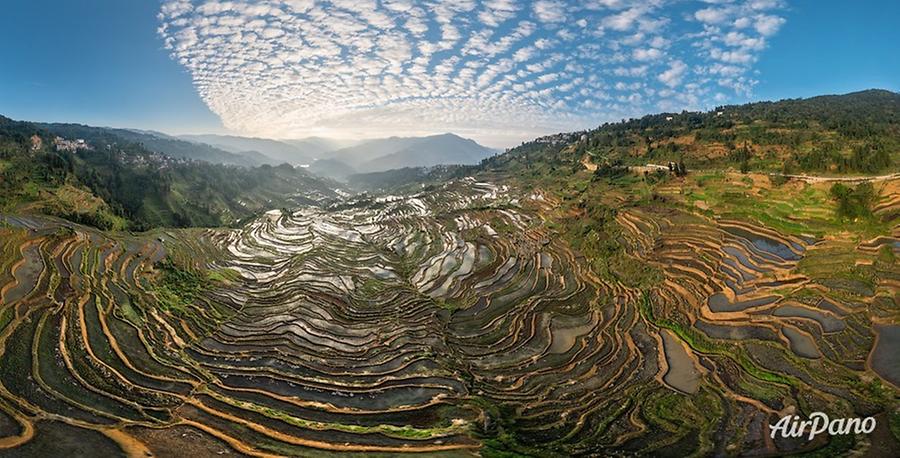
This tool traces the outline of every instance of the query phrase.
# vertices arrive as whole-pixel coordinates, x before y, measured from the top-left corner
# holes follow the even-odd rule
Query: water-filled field
[[[512,452],[539,456],[626,454],[686,455],[801,452],[817,446],[836,453],[868,450],[864,438],[838,438],[827,444],[769,439],[767,426],[788,413],[822,411],[849,418],[895,410],[898,375],[896,308],[898,268],[878,257],[884,245],[897,252],[897,236],[861,242],[851,255],[875,270],[875,282],[864,289],[849,278],[823,278],[800,264],[832,246],[824,238],[793,236],[748,220],[706,217],[667,205],[620,208],[614,219],[629,257],[663,272],[663,281],[646,289],[596,276],[582,255],[548,229],[541,215],[555,205],[552,199],[469,178],[415,195],[351,198],[336,205],[273,210],[237,230],[169,230],[137,235],[108,234],[44,217],[8,217],[0,230],[2,306],[0,317],[0,454],[47,456],[75,450],[105,455],[214,455],[218,454],[319,456],[345,452],[463,456]],[[885,415],[878,436],[900,447]]]

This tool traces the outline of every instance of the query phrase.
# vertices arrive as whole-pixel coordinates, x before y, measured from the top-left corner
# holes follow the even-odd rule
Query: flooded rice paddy
[[[179,445],[197,455],[228,453],[255,456],[326,456],[331,454],[473,456],[499,450],[525,454],[592,455],[726,454],[737,449],[752,455],[797,452],[799,444],[773,444],[765,435],[772,413],[787,409],[828,409],[837,401],[847,406],[872,396],[859,377],[877,377],[896,386],[900,378],[895,349],[900,347],[900,327],[890,324],[869,325],[869,310],[889,314],[891,283],[874,284],[873,296],[848,301],[797,269],[817,240],[790,236],[747,221],[708,218],[666,206],[628,207],[615,215],[626,257],[659,271],[663,280],[643,290],[597,272],[543,221],[557,203],[539,194],[466,178],[418,195],[349,198],[339,204],[270,211],[239,229],[164,231],[151,234],[105,234],[51,218],[8,217],[0,245],[5,253],[0,314],[0,451],[34,456],[92,451],[106,455],[159,455]],[[186,303],[165,301],[167,292],[158,287],[164,258],[203,268],[220,278]]]

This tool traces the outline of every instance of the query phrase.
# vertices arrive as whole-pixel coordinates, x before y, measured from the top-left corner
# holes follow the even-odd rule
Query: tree
[[[687,171],[683,158],[680,158],[678,163],[676,164],[675,168],[675,172],[676,176],[683,177],[687,175]]]
[[[836,212],[839,219],[846,219],[855,220],[859,218],[867,218],[872,216],[871,207],[875,200],[876,193],[872,184],[868,182],[857,185],[856,189],[837,182],[830,190],[831,195],[838,205]]]

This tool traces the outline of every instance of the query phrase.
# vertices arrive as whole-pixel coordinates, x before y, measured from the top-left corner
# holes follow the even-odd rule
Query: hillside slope
[[[330,185],[298,168],[287,165],[249,168],[222,165],[171,157],[150,150],[119,135],[114,130],[72,125],[54,125],[51,132],[36,124],[13,121],[0,116],[0,210],[7,212],[34,212],[50,214],[106,229],[144,229],[161,226],[223,226],[272,208],[315,202],[334,196]],[[86,141],[81,145],[66,137],[60,144],[54,143],[66,133]]]
[[[37,126],[55,135],[70,139],[101,136],[105,133],[125,141],[138,144],[150,151],[166,155],[171,157],[202,161],[215,164],[234,165],[246,167],[252,167],[274,162],[273,160],[260,156],[237,154],[208,145],[189,142],[159,132],[143,131],[130,129],[101,128],[75,124],[67,124],[55,123],[53,124],[37,124]]]
[[[287,163],[293,165],[300,165],[309,164],[314,160],[315,152],[306,151],[300,147],[270,139],[254,138],[226,135],[217,135],[207,134],[205,135],[183,135],[179,137],[184,140],[208,145],[238,154],[253,152],[264,155],[280,163]]]
[[[281,142],[295,147],[301,150],[307,155],[317,159],[326,157],[328,153],[344,148],[355,146],[361,142],[350,140],[344,140],[319,137],[308,137],[303,139],[281,140]]]
[[[336,159],[319,159],[312,163],[308,169],[309,172],[322,177],[325,177],[341,181],[345,181],[350,176],[356,173],[356,169]]]
[[[40,216],[0,215],[0,424],[11,431],[0,446],[10,456],[89,455],[65,450],[74,441],[100,456],[163,456],[176,449],[198,455],[334,456],[349,452],[364,456],[889,456],[900,450],[900,297],[897,293],[900,279],[900,178],[863,178],[853,185],[742,170],[728,157],[704,158],[716,141],[684,141],[728,114],[685,114],[605,126],[595,131],[546,137],[474,166],[419,167],[366,174],[350,181],[403,187],[378,195],[345,196],[333,205],[282,211],[276,207],[236,230],[168,230],[137,234],[103,232]],[[0,184],[17,177],[32,185],[58,178],[60,191],[86,180],[78,171],[113,158],[127,164],[121,179],[134,181],[146,161],[172,179],[171,192],[154,195],[191,199],[207,185],[213,203],[221,185],[248,187],[238,180],[258,170],[265,191],[272,176],[303,176],[290,166],[242,169],[166,159],[132,144],[74,144],[72,155],[46,148],[44,133],[28,124],[0,121]],[[872,425],[871,434],[822,434],[814,440],[770,434],[781,417],[799,423],[813,411]],[[671,125],[671,132],[690,167],[625,167],[649,162],[645,152],[626,142],[643,134],[650,145]],[[739,136],[743,126],[764,123],[763,134],[828,132],[830,119],[765,120],[764,113],[712,132]],[[857,127],[836,126],[831,142],[891,142],[884,112]],[[158,182],[137,182],[142,190]]]
[[[368,141],[356,146],[339,150],[332,153],[331,158],[342,162],[354,168],[357,172],[364,173],[375,172],[408,167],[426,167],[450,164],[476,164],[481,160],[494,154],[494,150],[484,147],[469,139],[465,139],[453,134],[444,134],[425,137],[411,137],[407,138],[393,137]]]
[[[790,173],[801,172],[823,174],[870,174],[895,170],[900,162],[900,94],[878,89],[848,94],[719,107],[709,112],[662,113],[616,123],[607,123],[593,130],[553,135],[525,143],[506,154],[489,160],[487,166],[492,167],[512,161],[526,162],[536,154],[561,160],[578,162],[587,157],[597,164],[640,165],[684,161],[688,167],[706,169],[725,168]]]
[[[366,172],[376,172],[409,167],[429,167],[439,165],[452,165],[456,164],[467,165],[477,164],[482,160],[493,155],[495,151],[480,145],[472,140],[462,138],[452,134],[446,134],[425,138],[398,151],[375,158],[364,163],[357,168]]]

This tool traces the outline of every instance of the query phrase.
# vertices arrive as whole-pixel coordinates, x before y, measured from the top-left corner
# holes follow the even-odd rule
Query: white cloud
[[[727,63],[742,64],[747,64],[754,60],[754,56],[749,52],[744,50],[726,51],[717,48],[713,48],[710,53],[713,58]]]
[[[754,26],[757,31],[764,36],[770,36],[775,34],[786,21],[782,18],[777,16],[767,15],[761,15],[756,17]]]
[[[539,0],[534,3],[533,7],[535,14],[540,21],[554,23],[561,22],[566,19],[565,6],[561,1],[545,0]]]
[[[526,139],[538,134],[588,127],[602,121],[637,115],[666,106],[688,108],[718,101],[723,92],[746,96],[756,83],[751,77],[758,53],[785,22],[778,14],[780,0],[706,0],[706,6],[685,15],[683,0],[192,0],[163,0],[159,13],[161,39],[175,60],[190,73],[200,97],[230,130],[243,134],[281,138],[311,135],[358,136],[408,135],[452,131],[480,139]]]
[[[663,52],[658,49],[652,48],[646,49],[635,49],[633,52],[634,59],[641,61],[650,61],[657,60],[663,56]]]
[[[741,29],[746,28],[752,25],[752,20],[748,17],[742,17],[737,19],[736,19],[733,24],[734,28]]]
[[[711,24],[720,24],[726,21],[730,15],[730,10],[723,8],[705,8],[695,12],[694,17],[701,22]]]
[[[604,26],[613,30],[620,31],[626,31],[631,29],[643,13],[643,8],[635,7],[617,14],[604,18],[603,23]]]
[[[649,65],[640,65],[642,66],[627,67],[618,67],[613,70],[613,75],[621,77],[642,77],[646,75],[649,68]]]
[[[303,13],[309,11],[314,5],[314,0],[283,0],[283,3],[295,12],[299,13]]]
[[[749,37],[740,32],[733,31],[724,35],[724,43],[733,47],[739,47],[754,50],[760,50],[764,48],[765,44],[765,40],[761,37]]]
[[[670,63],[669,69],[665,71],[658,76],[658,80],[670,88],[674,88],[681,84],[685,73],[688,67],[685,63],[679,60],[676,60]]]
[[[650,46],[657,48],[667,48],[670,44],[670,40],[660,36],[657,36],[649,41]]]

